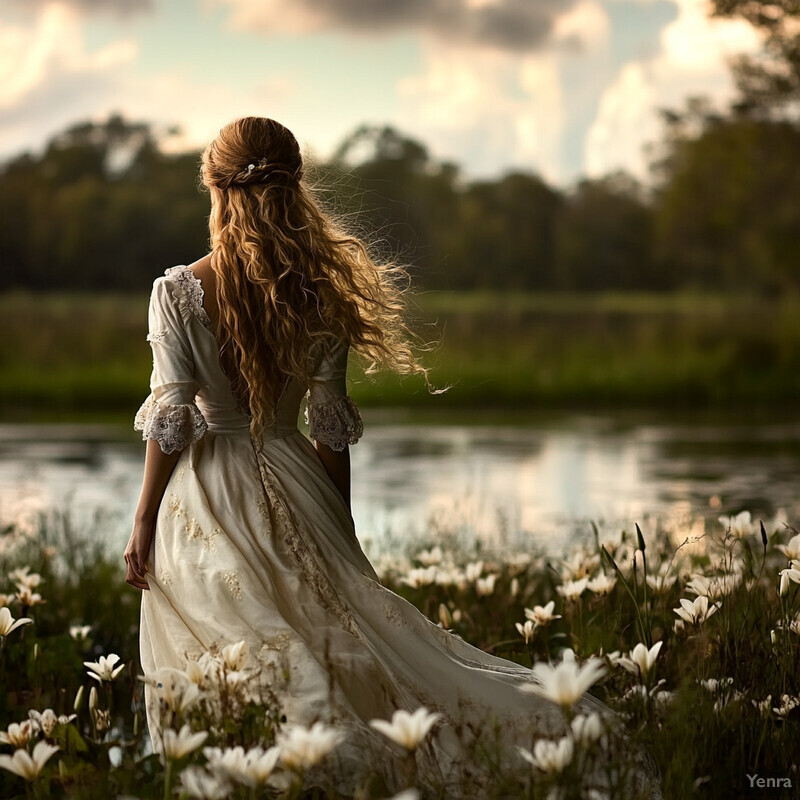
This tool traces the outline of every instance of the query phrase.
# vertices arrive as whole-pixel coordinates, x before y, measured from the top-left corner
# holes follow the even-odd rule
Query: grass
[[[794,797],[800,696],[800,573],[785,573],[785,591],[780,591],[779,573],[800,546],[798,533],[777,521],[766,521],[763,530],[744,515],[704,532],[651,528],[645,537],[637,530],[576,547],[562,558],[535,553],[460,549],[458,531],[430,530],[432,548],[387,554],[374,562],[385,584],[468,642],[526,666],[559,662],[568,646],[579,659],[600,658],[606,671],[591,691],[616,711],[631,740],[645,746],[659,767],[665,799],[748,797],[750,774],[793,784],[790,791],[771,790],[769,797]],[[141,687],[137,676],[137,592],[124,585],[118,564],[109,564],[87,536],[74,533],[66,516],[5,530],[0,540],[0,586],[15,618],[28,615],[34,621],[0,639],[0,730],[27,718],[31,709],[77,716],[33,737],[59,747],[36,779],[26,781],[0,768],[0,794],[4,797],[169,797],[187,767],[215,771],[212,755],[199,751],[164,763],[148,751],[143,733]],[[175,729],[184,723],[209,734],[206,743],[224,748],[274,745],[281,726],[277,698],[256,702],[228,693],[222,708],[205,700],[169,717]],[[594,758],[604,758],[603,741],[575,741],[573,758],[559,771],[529,766],[520,758],[520,771],[498,772],[488,797],[543,798],[557,786],[568,800],[585,796],[578,788]],[[304,783],[304,771],[280,767],[287,781],[268,796],[335,798],[339,778],[331,760],[321,761],[329,789],[312,789]],[[114,681],[102,684],[92,709],[87,704],[91,685],[81,664],[114,651],[126,666]],[[417,779],[414,759],[407,756],[396,763],[399,786],[388,788],[377,780],[361,787],[364,800],[382,798]],[[704,621],[682,623],[674,610],[703,595],[712,611]],[[29,566],[28,581],[44,602],[15,598],[11,570]],[[662,643],[649,668],[636,667],[636,644],[647,650]],[[264,796],[230,778],[226,798]],[[617,769],[624,768],[630,753],[609,747]],[[90,625],[87,637],[69,635],[71,625]],[[613,789],[603,795],[628,800],[630,792]],[[377,777],[392,765],[370,761]],[[539,621],[525,630],[524,621],[536,613]],[[424,797],[444,797],[429,786]],[[491,762],[490,747],[479,753]]]
[[[788,296],[772,301],[749,297],[690,294],[618,294],[572,295],[425,292],[414,297],[411,304],[412,326],[423,342],[433,343],[423,357],[435,386],[452,386],[444,395],[429,395],[420,379],[384,375],[374,378],[363,375],[364,362],[351,358],[350,378],[351,394],[362,406],[432,408],[529,408],[635,406],[710,408],[790,406],[800,398],[800,297]],[[146,297],[117,295],[55,295],[7,294],[0,297],[0,412],[6,420],[83,418],[93,414],[128,417],[146,395],[151,353],[146,343]]]

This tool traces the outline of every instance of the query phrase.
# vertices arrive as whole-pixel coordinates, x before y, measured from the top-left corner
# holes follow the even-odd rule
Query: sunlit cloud
[[[732,98],[734,90],[727,58],[736,54],[757,52],[761,45],[760,35],[744,21],[708,17],[708,7],[704,0],[677,0],[679,16],[661,31],[659,52],[650,58],[625,64],[601,96],[598,113],[586,136],[585,171],[590,175],[600,175],[624,167],[642,179],[647,179],[648,167],[644,145],[659,138],[661,131],[657,109],[662,108],[681,108],[686,97],[707,94],[720,103]]]
[[[556,19],[575,4],[575,0],[457,0],[305,0],[295,0],[290,4],[277,0],[206,0],[206,4],[227,6],[230,11],[230,23],[234,28],[267,33],[289,32],[306,33],[333,29],[355,33],[414,33],[433,36],[437,39],[449,42],[522,53],[540,48],[548,41]]]
[[[98,105],[112,103],[119,74],[136,59],[137,45],[130,39],[117,39],[91,51],[86,45],[78,12],[66,5],[55,3],[42,8],[31,27],[0,24],[0,139],[4,155],[20,150],[39,138],[42,125],[54,130],[88,114],[95,113]]]

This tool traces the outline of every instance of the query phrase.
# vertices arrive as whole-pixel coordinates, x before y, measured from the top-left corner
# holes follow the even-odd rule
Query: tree
[[[762,52],[754,57],[741,55],[734,60],[732,66],[740,97],[733,110],[739,113],[769,118],[782,117],[796,122],[800,120],[800,2],[796,0],[712,0],[714,15],[743,18],[762,34],[764,43]]]

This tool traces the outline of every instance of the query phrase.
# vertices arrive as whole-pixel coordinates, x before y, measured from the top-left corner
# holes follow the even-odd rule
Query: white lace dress
[[[530,670],[480,651],[426,619],[415,607],[383,586],[359,545],[348,509],[325,470],[310,440],[296,427],[301,403],[308,390],[307,413],[311,437],[339,451],[360,438],[363,429],[358,410],[346,392],[347,343],[339,342],[323,356],[308,387],[291,380],[277,403],[275,424],[258,442],[251,437],[248,418],[237,407],[219,360],[216,340],[203,306],[202,286],[189,267],[179,266],[155,281],[149,311],[149,340],[154,354],[151,393],[136,416],[135,427],[158,441],[165,452],[182,451],[161,502],[148,568],[149,591],[143,593],[141,612],[141,663],[146,676],[163,667],[181,668],[207,651],[246,639],[253,658],[274,676],[273,688],[287,722],[308,724],[320,719],[348,729],[348,740],[333,753],[356,782],[365,763],[398,764],[397,749],[367,724],[374,718],[389,719],[396,708],[412,711],[422,705],[444,716],[420,757],[420,782],[442,785],[464,769],[464,741],[482,742],[499,735],[508,748],[509,765],[525,767],[511,743],[529,747],[538,736],[557,733],[564,727],[560,711],[547,700],[518,690],[530,680]],[[157,701],[147,689],[148,722],[152,733],[158,733]],[[365,746],[377,752],[377,760],[362,756]],[[602,707],[587,697],[585,707]]]

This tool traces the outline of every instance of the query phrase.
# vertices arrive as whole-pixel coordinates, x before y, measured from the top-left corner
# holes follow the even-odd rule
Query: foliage
[[[562,559],[524,551],[459,549],[457,531],[431,530],[433,547],[379,556],[374,562],[385,584],[414,603],[428,616],[479,647],[532,667],[544,680],[565,646],[581,660],[592,656],[605,662],[605,676],[593,691],[616,711],[628,738],[647,749],[660,767],[665,797],[725,798],[748,790],[748,773],[797,782],[788,768],[796,751],[800,684],[795,666],[800,655],[800,535],[777,519],[758,524],[745,511],[704,532],[654,528],[614,537],[595,530],[594,542],[577,545]],[[31,718],[30,742],[18,746],[29,752],[38,738],[60,748],[27,783],[0,762],[0,792],[4,796],[103,798],[119,794],[143,797],[202,796],[191,788],[222,780],[226,797],[252,797],[257,756],[264,774],[274,772],[271,796],[304,797],[305,770],[291,766],[276,697],[236,704],[248,653],[234,644],[202,669],[195,665],[166,696],[174,704],[165,724],[175,730],[172,757],[151,755],[143,730],[141,684],[136,678],[136,593],[122,583],[122,571],[70,530],[68,517],[5,530],[0,538],[0,588],[12,591],[3,601],[17,618],[27,615],[34,620],[0,638],[0,668],[4,687],[0,719],[4,740],[21,733],[11,725]],[[560,784],[564,798],[580,797],[581,764],[606,747],[599,723],[583,717],[568,745],[543,738],[519,764],[522,776],[515,785],[514,769],[496,775],[496,796],[542,798]],[[112,651],[124,654],[120,676],[99,682],[86,677],[81,663]],[[417,742],[436,733],[429,718],[416,734],[398,732],[411,750],[396,766],[414,785],[413,753]],[[239,675],[223,696],[208,685],[210,663]],[[314,797],[337,797],[335,762],[322,760],[328,790],[314,789]],[[683,621],[679,615],[693,598],[707,610],[702,622]],[[364,799],[388,796],[378,780],[362,788]],[[249,761],[231,748],[250,748]],[[325,748],[336,747],[336,736],[327,735]],[[14,752],[14,743],[0,745],[5,753]],[[630,797],[612,790],[603,797]],[[424,796],[440,796],[430,786]],[[375,764],[376,776],[387,765]]]

